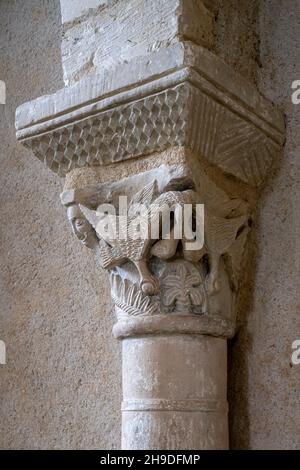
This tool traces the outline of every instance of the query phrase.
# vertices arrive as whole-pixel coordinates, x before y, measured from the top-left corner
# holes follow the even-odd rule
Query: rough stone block
[[[135,57],[146,55],[185,39],[210,48],[213,43],[213,34],[214,14],[199,0],[169,0],[165,1],[155,0],[123,0],[111,1],[89,0],[83,8],[83,3],[67,0],[61,1],[63,21],[62,60],[66,85],[72,84],[91,74],[98,73],[118,64],[123,64]]]

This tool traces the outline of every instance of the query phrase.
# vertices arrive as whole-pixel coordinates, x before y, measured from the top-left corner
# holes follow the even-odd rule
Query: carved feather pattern
[[[212,216],[210,214],[206,214],[205,227],[205,233],[206,243],[208,244],[210,251],[216,254],[223,254],[227,252],[230,247],[235,241],[238,230],[245,224],[247,220],[247,216],[236,217],[232,219],[228,219]]]
[[[194,197],[194,192],[190,190],[181,192],[175,191],[171,191],[158,195],[157,181],[153,180],[135,195],[131,201],[128,212],[127,227],[127,239],[118,237],[105,239],[105,242],[100,242],[100,253],[103,260],[101,265],[105,268],[122,263],[127,259],[133,261],[143,259],[146,255],[151,245],[150,230],[158,221],[160,214],[160,208],[163,206],[171,208],[178,204],[191,203]],[[97,211],[92,210],[84,206],[80,205],[80,209],[87,219],[95,229],[101,239],[99,228],[99,224],[102,219],[97,213]],[[150,210],[139,217],[135,204],[143,204]],[[136,229],[132,222],[137,216],[140,227]],[[117,230],[122,222],[117,215]],[[137,232],[145,234],[145,238],[136,236]],[[150,205],[154,202],[154,206]]]
[[[142,204],[147,207],[151,206],[150,205],[158,195],[158,189],[157,182],[158,181],[154,180],[148,184],[143,188],[135,195],[133,197],[130,202],[130,204],[128,212],[128,217],[131,218],[136,216],[136,211],[134,205],[137,204]]]

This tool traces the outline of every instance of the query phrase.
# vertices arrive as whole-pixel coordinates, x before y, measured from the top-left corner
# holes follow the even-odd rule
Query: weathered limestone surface
[[[149,336],[141,340],[137,338],[129,338],[122,341],[123,369],[123,437],[122,448],[127,449],[137,448],[144,449],[211,449],[228,447],[227,400],[227,346],[225,340],[208,336],[167,336],[161,335],[157,337]]]
[[[291,363],[291,343],[300,337],[300,292],[299,288],[300,268],[300,204],[300,105],[294,105],[291,100],[291,82],[300,77],[299,44],[299,25],[300,5],[298,1],[290,0],[284,1],[276,0],[271,2],[262,2],[258,19],[258,31],[261,43],[260,60],[262,66],[258,73],[258,84],[260,89],[266,96],[283,109],[287,117],[287,136],[284,155],[274,168],[259,206],[257,228],[254,228],[253,253],[255,274],[254,280],[246,287],[252,297],[246,303],[240,319],[241,329],[232,346],[230,376],[231,390],[229,396],[231,407],[231,443],[236,448],[269,449],[299,449],[300,435],[300,413],[299,398],[300,366],[296,366]]]
[[[118,376],[117,342],[109,339],[112,319],[109,315],[110,297],[107,280],[95,266],[85,247],[79,248],[75,239],[70,238],[69,230],[55,199],[61,189],[59,180],[44,171],[39,162],[28,164],[30,157],[16,144],[12,125],[14,104],[10,100],[1,119],[5,119],[1,160],[3,169],[2,220],[10,221],[2,225],[3,240],[1,260],[5,269],[4,298],[1,320],[2,337],[10,346],[10,363],[1,370],[1,423],[6,424],[1,436],[2,448],[75,447],[111,447],[119,445],[119,417],[120,383]],[[260,57],[263,75],[262,91],[271,99],[284,106],[288,116],[288,145],[284,161],[278,163],[277,175],[266,193],[260,224],[258,276],[253,306],[245,312],[249,319],[232,346],[230,407],[231,411],[231,445],[237,448],[297,448],[299,443],[298,424],[298,368],[289,366],[291,343],[297,331],[297,292],[299,275],[297,271],[297,235],[299,231],[297,211],[297,122],[298,108],[290,105],[290,81],[295,78],[299,38],[296,16],[297,1],[276,2],[276,11],[282,12],[274,17],[274,3],[268,2],[264,5],[261,30],[264,54]],[[44,93],[53,92],[62,85],[57,78],[58,69],[52,65],[59,62],[57,53],[49,56],[49,48],[58,49],[58,10],[53,17],[50,12],[56,2],[49,2],[44,17],[45,2],[30,1],[24,2],[5,2],[5,14],[0,17],[6,23],[1,32],[6,38],[0,45],[12,44],[12,37],[18,40],[13,47],[14,60],[4,59],[5,74],[0,77],[9,83],[18,104]],[[252,40],[255,36],[256,1],[225,0],[218,15],[216,45],[218,53],[232,66],[250,79],[256,78],[256,51]],[[78,188],[103,180],[101,166],[74,170],[68,175],[65,189]],[[151,169],[150,156],[144,159],[128,161],[124,167],[118,164],[106,168],[111,181],[118,166],[118,179]],[[89,357],[82,354],[81,345],[76,341],[62,351],[58,348],[54,356],[55,344],[68,344],[70,336],[77,337],[77,325],[89,348],[83,348]],[[38,235],[31,231],[38,226],[49,227],[49,220],[55,221],[49,230],[42,229]],[[90,316],[82,318],[82,310],[88,303]],[[16,236],[12,241],[11,233],[20,233],[20,219],[23,237]],[[100,338],[93,333],[100,326],[103,334]],[[81,277],[82,270],[89,273],[89,279]],[[98,300],[101,294],[101,319]],[[101,362],[97,355],[101,344]],[[274,427],[274,415],[279,425]],[[15,19],[7,23],[7,16]],[[7,122],[12,123],[7,133]],[[115,406],[105,406],[113,401]]]
[[[97,268],[89,251],[70,236],[70,229],[58,196],[63,187],[63,181],[49,171],[23,147],[16,143],[14,121],[16,107],[23,102],[46,93],[51,93],[63,86],[60,49],[61,24],[59,2],[54,0],[30,0],[22,1],[0,0],[0,78],[8,85],[6,106],[0,105],[0,188],[1,240],[0,261],[1,269],[0,292],[1,298],[0,321],[0,339],[5,341],[7,348],[7,365],[0,365],[0,449],[43,449],[118,448],[121,442],[120,407],[121,392],[120,343],[111,338],[112,320],[109,283],[105,274]]]
[[[123,339],[123,448],[187,449],[208,448],[227,448],[228,441],[226,389],[226,339],[235,333],[235,300],[241,260],[248,232],[247,219],[247,204],[241,200],[231,200],[202,173],[195,157],[183,149],[176,151],[177,162],[181,161],[181,165],[172,167],[170,157],[168,163],[123,179],[108,183],[94,181],[93,185],[77,188],[73,177],[74,189],[66,189],[61,196],[62,202],[66,205],[73,232],[83,244],[95,250],[103,267],[110,270],[112,295],[115,304],[117,320],[113,330],[115,337]],[[125,240],[108,238],[102,235],[99,230],[103,219],[100,210],[93,210],[101,203],[111,202],[117,208],[119,194],[126,195],[135,202],[159,204],[159,200],[171,206],[177,201],[192,202],[192,194],[206,206],[206,239],[205,248],[191,252],[185,249],[185,240],[138,240],[129,238]],[[210,218],[208,208],[213,206],[217,209]],[[196,180],[188,171],[188,165],[192,165]],[[191,190],[196,182],[203,192]],[[221,252],[227,255],[229,264],[221,259]],[[178,248],[178,243],[183,243],[183,254]],[[131,202],[128,209],[129,215],[132,207]],[[208,272],[206,266],[207,261],[210,267]],[[175,215],[174,226],[178,222]]]
[[[94,250],[100,266],[110,272],[111,291],[117,318],[113,334],[124,341],[123,350],[123,411],[122,446],[129,449],[228,448],[227,404],[226,399],[226,340],[235,334],[238,293],[246,242],[251,225],[251,217],[258,192],[281,148],[284,138],[284,123],[282,115],[251,86],[215,56],[198,44],[183,41],[140,57],[133,53],[128,63],[113,67],[54,94],[23,105],[17,112],[17,137],[54,172],[67,177],[65,189],[61,196],[73,233],[87,247]],[[196,227],[193,235],[174,235],[183,229],[183,212],[188,204],[193,210],[189,217],[189,224]],[[118,177],[119,170],[130,160],[147,159],[145,171],[137,171],[139,164],[128,163],[134,171],[124,178]],[[193,397],[194,372],[199,364],[197,358],[201,363],[199,394]],[[153,381],[152,352],[156,357],[156,376],[152,392],[147,398],[142,395]],[[141,390],[132,375],[126,375],[127,366],[132,371],[142,371]],[[184,349],[181,361],[172,362],[176,344]],[[180,390],[176,384],[186,369],[189,375]],[[191,237],[204,240],[196,249],[190,249]],[[174,394],[169,397],[161,393],[169,382]],[[183,16],[186,2],[181,1],[182,17],[188,28],[193,23]],[[173,218],[167,229],[163,226],[164,218],[172,212]],[[110,220],[114,221],[117,232],[104,230]],[[146,228],[146,236],[135,236],[137,226]],[[200,351],[203,343],[207,344],[211,359]],[[126,198],[125,221],[120,196]],[[108,204],[112,205],[115,215],[108,215]],[[155,222],[160,228],[154,236],[152,230]],[[199,216],[197,205],[203,205],[204,212]],[[77,179],[85,183],[89,178],[91,184],[81,186]],[[177,430],[171,438],[169,431],[173,426]],[[206,223],[198,229],[199,218]],[[182,164],[172,165],[173,157]],[[220,362],[220,345],[224,360]],[[101,166],[101,172],[91,169]],[[221,363],[221,370],[213,366]],[[167,377],[163,370],[171,370]],[[165,6],[174,6],[170,1]]]
[[[103,165],[136,157],[164,149],[170,146],[185,146],[200,154],[213,165],[253,186],[260,186],[271,165],[273,154],[279,151],[283,140],[284,122],[279,112],[256,92],[254,88],[213,55],[200,46],[182,43],[153,54],[151,58],[135,59],[119,69],[110,71],[110,75],[104,74],[89,78],[52,96],[46,96],[20,107],[17,112],[17,136],[41,159],[54,171],[62,175],[77,167]],[[253,151],[249,151],[249,140],[256,142]],[[201,125],[204,120],[210,125]],[[45,134],[50,128],[53,132]]]
[[[61,23],[63,24],[71,22],[79,18],[83,15],[87,13],[89,9],[93,9],[99,7],[100,5],[104,6],[109,4],[110,0],[72,0],[72,3],[68,0],[60,0],[61,12]]]
[[[73,2],[62,0],[63,24],[62,61],[64,72],[64,78],[66,85],[72,84],[91,74],[98,73],[113,67],[117,64],[125,64],[134,57],[146,56],[153,51],[157,51],[177,42],[181,39],[189,40],[207,47],[212,47],[214,38],[213,32],[214,20],[214,15],[210,8],[206,7],[201,0],[177,0],[156,2],[156,0],[133,0],[95,1],[79,6],[77,2],[73,11]]]

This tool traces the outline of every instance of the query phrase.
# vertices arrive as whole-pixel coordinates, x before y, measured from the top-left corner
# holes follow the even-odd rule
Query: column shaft
[[[227,345],[225,339],[202,335],[164,335],[123,338],[123,364],[122,449],[228,449],[227,403],[226,398],[227,366]]]

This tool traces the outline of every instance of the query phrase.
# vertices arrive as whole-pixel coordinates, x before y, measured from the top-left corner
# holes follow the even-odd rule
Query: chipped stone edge
[[[17,137],[20,141],[52,130],[122,104],[134,101],[186,81],[193,83],[199,88],[237,113],[249,119],[258,127],[268,132],[278,143],[282,144],[285,127],[283,114],[267,100],[259,94],[255,87],[241,77],[217,57],[201,46],[183,42],[144,57],[135,58],[128,63],[109,70],[105,70],[100,74],[89,77],[74,85],[60,90],[54,94],[43,96],[20,106],[16,112],[16,121]]]

